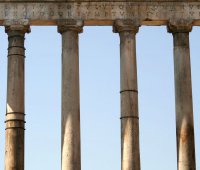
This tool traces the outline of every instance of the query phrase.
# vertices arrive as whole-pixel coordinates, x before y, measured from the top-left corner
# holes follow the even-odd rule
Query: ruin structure
[[[137,71],[136,60],[136,35],[142,25],[161,26],[166,26],[166,31],[173,34],[174,44],[174,59],[176,110],[177,163],[177,170],[196,170],[195,159],[194,131],[193,118],[191,76],[190,59],[189,36],[193,26],[200,26],[200,0],[0,0],[0,25],[5,26],[5,31],[8,35],[9,46],[8,47],[8,75],[7,94],[6,125],[5,162],[5,170],[24,170],[24,139],[25,117],[24,94],[24,66],[25,50],[24,46],[25,34],[30,32],[30,26],[47,26],[52,25],[57,26],[58,30],[62,37],[62,146],[62,166],[62,170],[81,170],[80,123],[79,79],[79,55],[78,36],[83,30],[83,26],[113,26],[114,33],[118,33],[120,37],[120,46],[121,106],[121,170],[140,170],[139,124],[138,103]]]

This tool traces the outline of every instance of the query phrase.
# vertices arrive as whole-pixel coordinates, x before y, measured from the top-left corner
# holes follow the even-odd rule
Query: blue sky
[[[120,87],[119,46],[119,35],[112,33],[112,27],[84,27],[84,31],[80,36],[80,84],[81,112],[82,170],[120,170],[120,98],[119,91]],[[175,106],[174,93],[173,49],[172,35],[166,32],[166,26],[158,27],[150,27],[142,26],[137,36],[137,52],[138,74],[139,102],[140,126],[140,138],[141,164],[142,170],[176,170]],[[26,69],[25,73],[26,79],[26,94],[25,98],[26,108],[26,119],[25,170],[56,170],[60,169],[61,117],[61,37],[56,27],[32,27],[31,33],[26,36]],[[199,76],[200,70],[200,56],[199,52],[200,46],[199,40],[200,34],[200,28],[194,27],[190,35],[191,55],[193,97],[196,150],[197,169],[200,169],[200,105],[200,80]],[[4,123],[6,106],[7,62],[7,36],[4,32],[4,28],[0,27],[0,34],[1,39],[0,48],[0,157],[0,169],[4,170],[4,161],[5,127]]]

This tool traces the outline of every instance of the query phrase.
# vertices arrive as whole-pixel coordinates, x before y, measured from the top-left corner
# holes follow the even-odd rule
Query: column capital
[[[20,20],[5,20],[3,24],[5,27],[5,32],[8,33],[11,31],[20,31],[25,34],[26,33],[30,33],[31,30],[30,29],[29,21],[27,20],[23,20],[24,19]]]
[[[170,33],[187,33],[192,31],[192,20],[178,19],[180,20],[170,20],[167,26],[167,31]]]
[[[122,20],[118,19],[120,20],[115,20],[113,26],[113,32],[115,33],[119,33],[125,31],[134,32],[132,33],[137,33],[139,31],[140,23],[138,20],[128,20],[130,19],[124,20]]]
[[[58,23],[58,32],[62,34],[63,32],[70,31],[75,31],[79,33],[82,33],[83,31],[83,27],[84,23],[83,20],[68,19],[66,20],[58,20],[57,25]]]

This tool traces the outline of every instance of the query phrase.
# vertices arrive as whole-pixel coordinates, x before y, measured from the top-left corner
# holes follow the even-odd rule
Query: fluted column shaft
[[[114,32],[119,32],[120,38],[120,59],[121,89],[121,145],[121,170],[140,170],[140,161],[139,140],[139,128],[138,105],[138,98],[137,75],[136,52],[136,47],[135,36],[138,31],[139,27],[135,22],[128,20],[117,20],[114,25]]]
[[[174,47],[174,63],[175,85],[175,91],[176,113],[176,126],[177,148],[177,170],[196,170],[195,159],[195,147],[194,136],[193,113],[192,95],[191,74],[190,58],[189,37],[189,33],[192,29],[192,25],[175,25],[169,24],[168,29],[169,32],[173,33]]]
[[[6,137],[5,158],[5,170],[24,170],[24,126],[25,122],[24,115],[25,117],[24,110],[24,60],[25,56],[24,39],[25,33],[30,31],[28,26],[14,25],[12,26],[6,26],[6,31],[8,35],[9,46],[8,49],[8,74],[7,81],[8,79],[7,88],[7,100],[6,119],[5,124],[6,122]]]
[[[81,170],[81,156],[80,135],[80,116],[79,81],[79,54],[78,37],[78,33],[82,32],[83,21],[68,20],[60,22],[57,30],[61,33],[62,37],[62,170]]]

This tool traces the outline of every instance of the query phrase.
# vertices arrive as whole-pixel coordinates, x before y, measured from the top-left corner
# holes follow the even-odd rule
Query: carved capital
[[[168,24],[167,29],[169,33],[182,33],[187,32],[187,33],[192,31],[192,20],[188,20],[180,19],[178,20],[170,20]]]
[[[139,31],[140,23],[138,20],[116,20],[115,22],[114,20],[113,28],[113,32],[115,33],[119,33],[123,31],[127,31],[131,32],[136,33]]]
[[[83,27],[84,23],[83,20],[79,20],[69,19],[67,20],[60,20],[57,22],[58,26],[58,32],[62,34],[63,32],[70,31],[75,31],[79,33],[83,32]]]
[[[19,31],[25,34],[26,33],[30,33],[31,30],[30,29],[29,21],[27,20],[5,20],[3,24],[5,27],[5,32],[8,33],[12,31]]]

